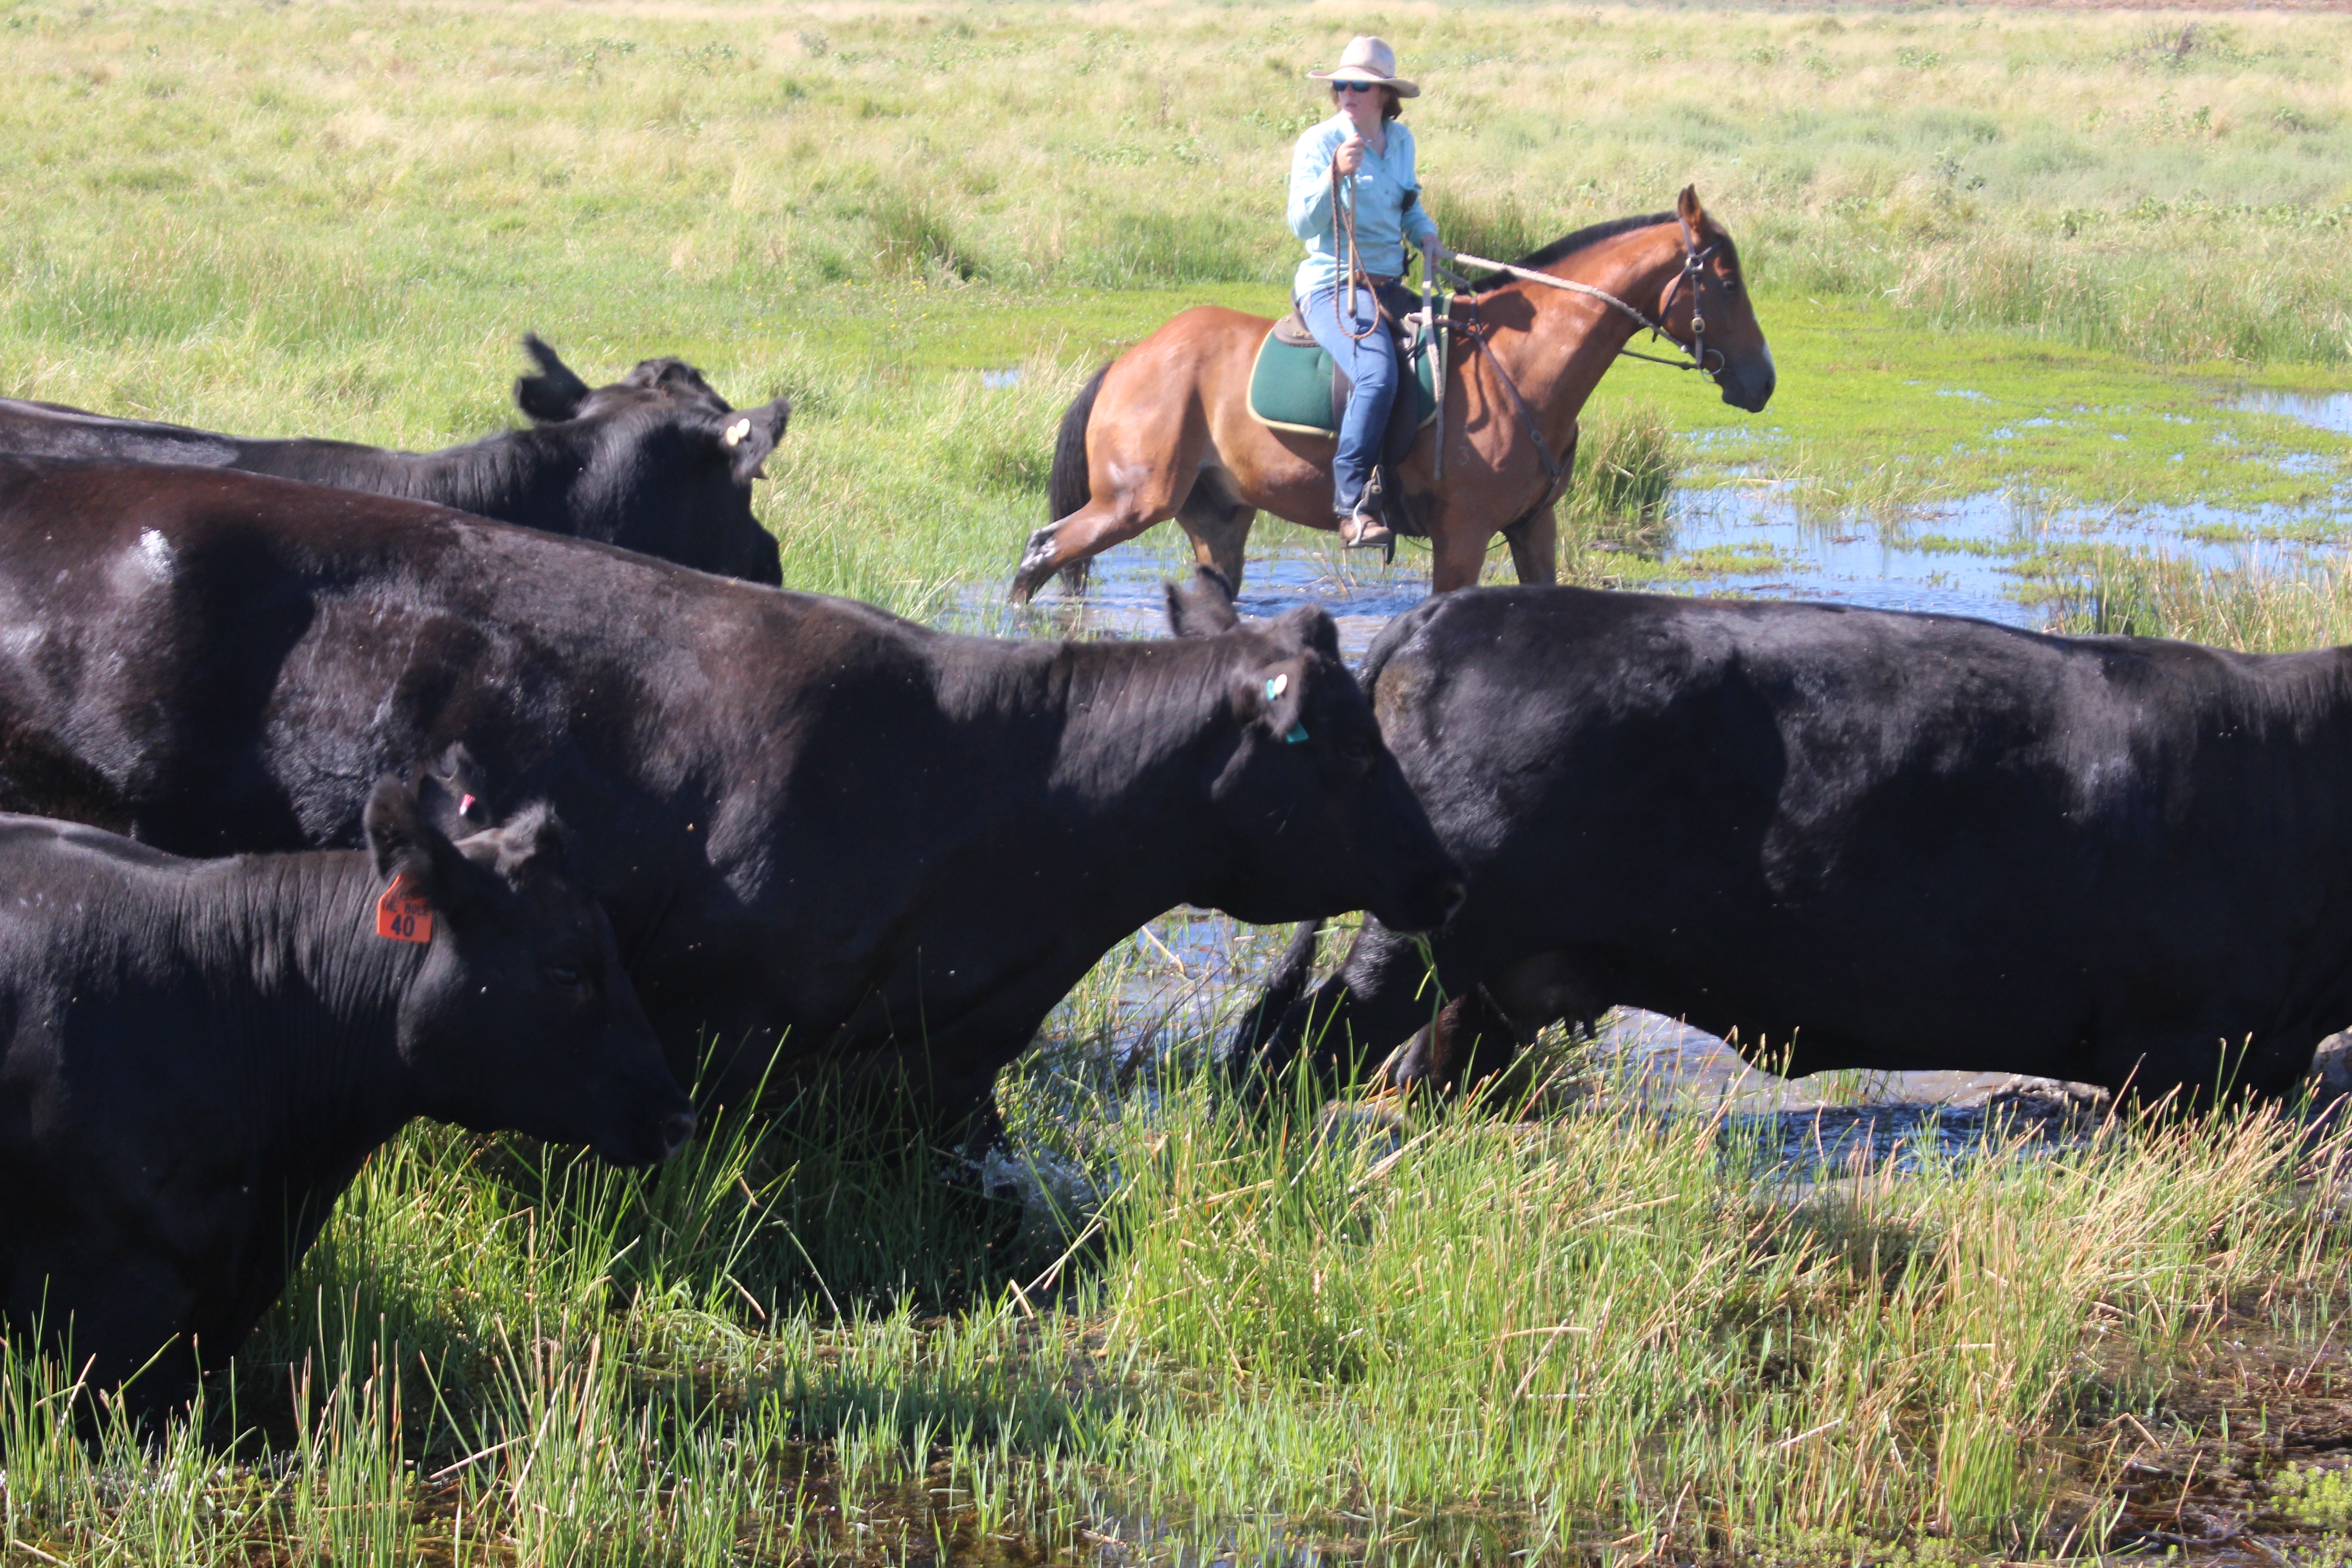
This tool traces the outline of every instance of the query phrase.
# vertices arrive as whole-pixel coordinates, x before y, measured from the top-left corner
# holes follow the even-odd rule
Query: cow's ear
[[[782,396],[759,408],[734,411],[721,416],[710,426],[738,482],[746,484],[761,476],[763,463],[780,443],[790,419],[790,398]]]
[[[1288,743],[1303,742],[1309,738],[1302,721],[1306,667],[1303,659],[1290,658],[1266,664],[1246,673],[1235,704],[1237,715],[1246,724],[1254,724],[1272,738]]]
[[[522,807],[490,835],[497,847],[497,870],[512,886],[535,874],[571,876],[572,868],[567,834],[551,805],[544,802],[536,802]]]
[[[525,351],[540,366],[541,374],[519,377],[514,387],[515,400],[524,414],[536,423],[553,423],[572,420],[593,390],[559,358],[555,352],[534,333],[527,333],[522,341]]]
[[[1173,583],[1163,583],[1167,616],[1171,635],[1179,638],[1206,637],[1233,629],[1241,624],[1234,605],[1234,592],[1230,582],[1214,566],[1199,565],[1190,584],[1181,586]]]
[[[417,791],[418,803],[427,817],[452,837],[461,837],[490,827],[498,818],[488,784],[470,751],[461,742],[454,742],[421,769]]]
[[[363,826],[376,871],[386,882],[397,876],[408,890],[445,912],[452,912],[468,900],[478,870],[421,809],[415,793],[397,778],[385,778],[376,785],[364,813]]]
[[[1296,635],[1304,647],[1337,660],[1340,656],[1336,624],[1327,610],[1319,606],[1301,605],[1286,612],[1280,618],[1281,626]]]

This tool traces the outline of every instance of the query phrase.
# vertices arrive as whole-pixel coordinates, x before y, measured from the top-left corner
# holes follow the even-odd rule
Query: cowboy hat
[[[1379,37],[1358,35],[1347,46],[1337,67],[1328,71],[1309,71],[1309,79],[1322,81],[1370,83],[1393,89],[1402,99],[1418,96],[1420,90],[1416,83],[1395,76],[1395,55],[1391,47]]]

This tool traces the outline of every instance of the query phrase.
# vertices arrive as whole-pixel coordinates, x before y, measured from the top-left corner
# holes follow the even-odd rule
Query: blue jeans
[[[1334,302],[1339,289],[1318,289],[1301,307],[1301,314],[1317,342],[1350,377],[1353,386],[1339,434],[1333,466],[1335,514],[1344,517],[1353,512],[1379,458],[1399,376],[1394,342],[1387,326],[1379,321],[1377,307],[1370,289],[1354,289],[1349,329],[1360,332],[1370,326],[1370,335],[1352,342],[1335,317]]]

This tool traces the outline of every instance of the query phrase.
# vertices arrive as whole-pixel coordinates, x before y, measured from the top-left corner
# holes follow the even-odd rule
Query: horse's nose
[[[1752,374],[1744,366],[1727,373],[1721,379],[1723,402],[1750,413],[1760,413],[1768,405],[1776,388],[1778,376],[1769,363],[1758,374]]]

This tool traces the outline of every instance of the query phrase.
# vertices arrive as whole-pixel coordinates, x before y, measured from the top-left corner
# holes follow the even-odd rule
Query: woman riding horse
[[[1777,375],[1741,278],[1736,247],[1685,186],[1672,210],[1592,225],[1500,268],[1455,297],[1441,331],[1447,345],[1441,411],[1391,469],[1399,483],[1391,508],[1406,506],[1431,545],[1431,587],[1440,593],[1476,584],[1492,538],[1502,534],[1521,583],[1551,583],[1557,572],[1557,502],[1572,474],[1580,410],[1636,331],[1650,330],[1675,348],[1734,407],[1760,412],[1772,395]],[[1257,418],[1248,402],[1255,364],[1275,321],[1221,306],[1186,309],[1097,372],[1070,403],[1057,433],[1047,486],[1048,521],[1027,538],[1011,588],[1027,600],[1057,574],[1078,592],[1090,558],[1171,518],[1190,535],[1197,559],[1240,586],[1249,531],[1261,511],[1321,530],[1351,521],[1379,420],[1359,392],[1353,469],[1337,463],[1330,436]],[[1402,190],[1412,179],[1412,145],[1400,124],[1379,121],[1385,146],[1357,163],[1359,191],[1367,170]],[[1300,158],[1324,136],[1334,137],[1315,170],[1336,165],[1369,94],[1342,93],[1343,113],[1301,140]],[[1408,213],[1400,195],[1379,268],[1399,254]],[[1384,333],[1374,326],[1360,354],[1386,367]],[[1386,58],[1359,68],[1376,86],[1398,83]],[[1318,332],[1341,311],[1309,301],[1308,319]],[[1367,197],[1357,230],[1361,244],[1374,203]]]
[[[1394,51],[1379,37],[1358,36],[1349,44],[1335,69],[1307,74],[1330,83],[1336,112],[1301,134],[1293,149],[1286,221],[1307,249],[1292,283],[1294,303],[1318,344],[1353,382],[1332,464],[1334,510],[1342,539],[1350,548],[1385,545],[1392,541],[1372,479],[1400,375],[1394,342],[1381,321],[1375,289],[1402,279],[1408,240],[1433,254],[1438,247],[1438,226],[1420,204],[1413,136],[1399,121],[1402,99],[1419,96],[1418,85],[1397,76]]]

